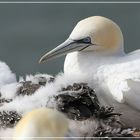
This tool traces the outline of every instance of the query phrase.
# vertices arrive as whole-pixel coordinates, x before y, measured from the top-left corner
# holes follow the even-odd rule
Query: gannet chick
[[[14,133],[14,140],[33,140],[36,138],[38,139],[36,140],[41,140],[42,138],[48,140],[50,136],[51,137],[50,139],[56,140],[57,138],[55,137],[64,137],[68,129],[68,121],[64,115],[55,110],[46,108],[39,108],[41,109],[36,109],[26,114],[19,122],[15,128]],[[59,138],[62,139],[64,138]]]
[[[109,19],[104,17],[98,16],[93,16],[80,21],[73,30],[68,39],[63,43],[54,49],[43,56],[40,60],[40,62],[44,62],[60,56],[66,54],[67,54],[64,65],[64,73],[67,75],[74,75],[78,77],[87,77],[90,83],[96,91],[99,100],[101,104],[106,105],[113,106],[116,112],[123,114],[122,119],[126,125],[136,127],[140,127],[140,123],[138,123],[140,119],[140,58],[140,50],[135,51],[128,54],[124,54],[124,44],[123,35],[120,28],[116,23]]]

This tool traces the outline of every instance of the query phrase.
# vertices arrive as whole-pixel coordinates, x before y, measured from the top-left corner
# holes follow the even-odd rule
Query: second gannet
[[[136,127],[140,127],[140,122],[139,124],[140,118],[140,49],[130,53],[125,54],[124,49],[124,41],[122,32],[120,28],[116,23],[109,19],[104,17],[98,16],[93,16],[80,21],[73,30],[68,39],[63,43],[54,49],[43,56],[40,60],[40,62],[44,62],[55,58],[59,56],[67,54],[64,65],[64,74],[76,75],[82,77],[82,76],[87,77],[92,84],[96,91],[101,104],[106,105],[114,106],[116,111],[123,114],[122,119],[126,125],[131,125]]]

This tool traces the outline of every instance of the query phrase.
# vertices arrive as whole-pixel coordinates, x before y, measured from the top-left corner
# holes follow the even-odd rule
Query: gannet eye
[[[85,37],[87,38],[82,39],[82,42],[85,43],[91,43],[91,38],[89,37]]]
[[[89,37],[88,37],[78,40],[75,41],[79,43],[91,44],[91,38]]]

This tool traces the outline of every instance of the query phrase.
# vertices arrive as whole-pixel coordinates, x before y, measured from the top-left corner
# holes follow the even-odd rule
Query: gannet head
[[[36,109],[28,113],[24,116],[23,117],[16,126],[14,132],[14,140],[26,140],[27,138],[36,137],[64,137],[66,133],[68,130],[68,121],[64,115],[57,111],[52,109],[44,108],[40,108],[42,109]]]
[[[52,59],[65,54],[76,51],[86,51],[99,52],[118,53],[123,52],[123,36],[121,31],[118,25],[111,20],[107,18],[99,16],[93,16],[80,21],[75,27],[67,40],[51,51],[42,56],[39,62],[44,62],[48,60]]]

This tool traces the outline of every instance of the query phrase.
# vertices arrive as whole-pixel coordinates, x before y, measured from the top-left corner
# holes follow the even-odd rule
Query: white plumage
[[[106,105],[110,105],[115,107],[115,110],[122,113],[123,119],[122,119],[127,125],[140,126],[139,119],[140,121],[140,78],[140,50],[135,51],[125,55],[124,48],[124,44],[123,35],[118,25],[109,19],[103,17],[97,16],[93,16],[95,17],[90,17],[80,21],[76,26],[66,41],[53,50],[44,55],[40,60],[40,62],[44,62],[44,61],[52,59],[64,54],[68,54],[66,57],[64,67],[64,73],[70,75],[74,74],[78,76],[83,76],[87,79],[91,79],[87,82],[94,87],[101,104]]]

